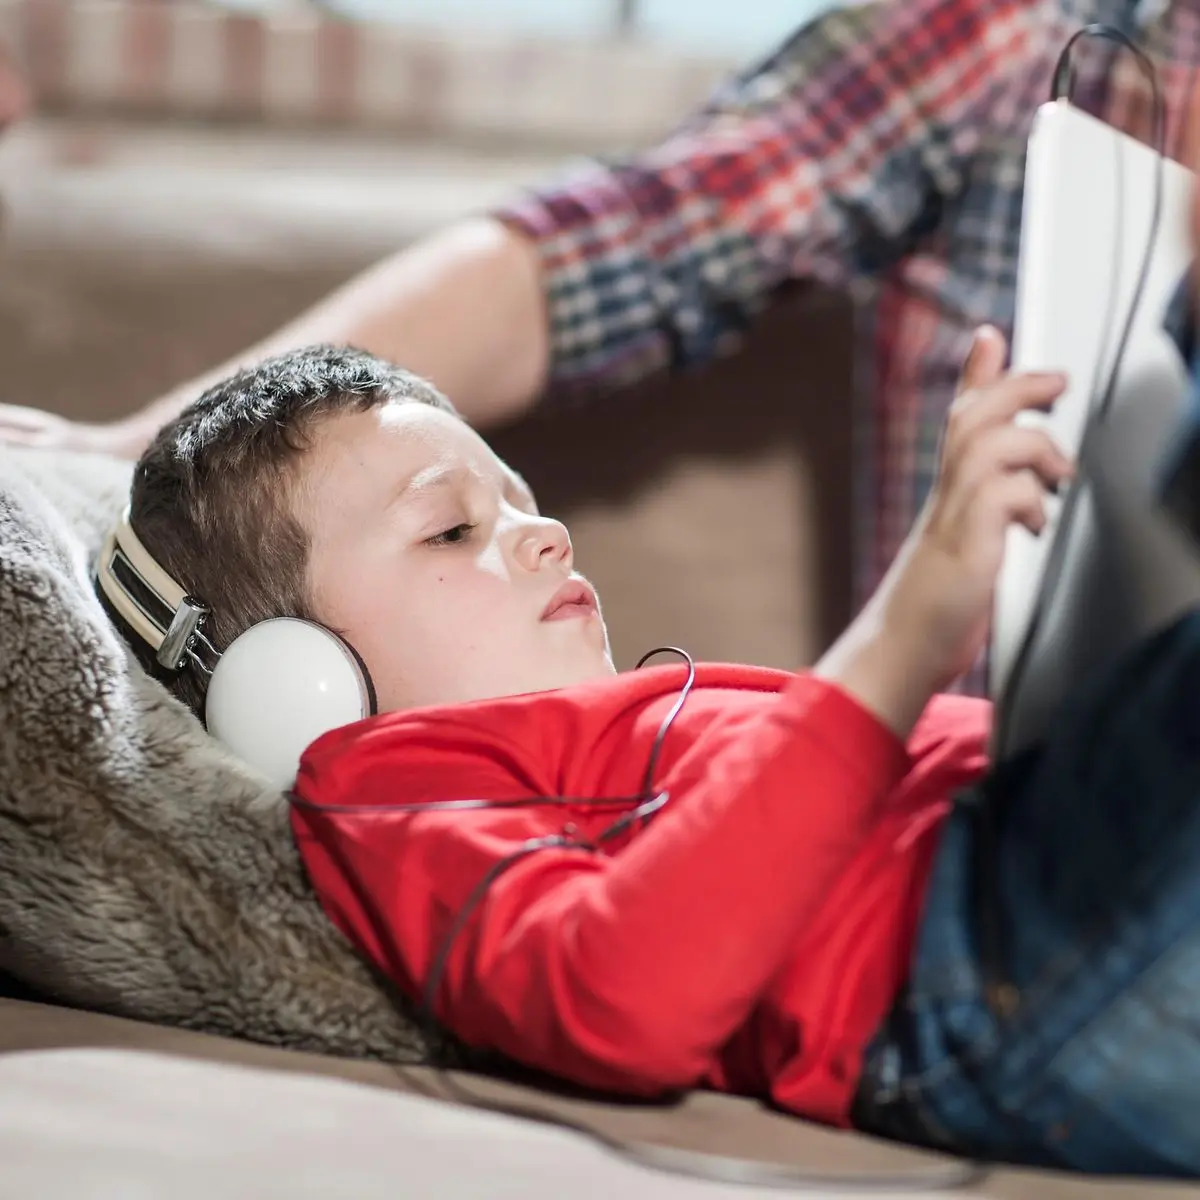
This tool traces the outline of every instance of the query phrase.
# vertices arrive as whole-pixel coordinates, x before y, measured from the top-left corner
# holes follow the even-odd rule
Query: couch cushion
[[[371,974],[327,920],[307,883],[290,835],[285,799],[221,750],[189,712],[140,669],[108,623],[91,588],[91,563],[104,530],[127,496],[130,467],[108,459],[0,449],[0,970],[71,1004],[278,1043],[354,1054],[413,1059],[423,1053],[423,1041],[390,992]]]
[[[246,1197],[267,1195],[266,1179],[281,1196],[354,1195],[477,1195],[495,1194],[501,1176],[505,1195],[562,1196],[565,1177],[573,1200],[634,1192],[640,1197],[748,1197],[764,1193],[742,1188],[703,1188],[659,1173],[632,1170],[578,1137],[434,1103],[449,1097],[441,1077],[429,1070],[318,1056],[42,1005],[0,1000],[0,1159],[11,1182],[10,1164],[19,1163],[29,1184],[13,1194],[73,1198],[89,1194],[82,1184],[105,1175],[152,1194]],[[674,1105],[612,1104],[570,1097],[516,1083],[453,1076],[474,1095],[574,1121],[622,1142],[737,1158],[827,1177],[869,1195],[872,1183],[939,1178],[955,1167],[943,1158],[811,1125],[743,1099],[699,1092]],[[1198,1188],[1001,1169],[963,1192],[917,1188],[920,1195],[973,1195],[1008,1200],[1139,1200],[1200,1195]],[[409,1095],[391,1100],[337,1085],[341,1081]]]

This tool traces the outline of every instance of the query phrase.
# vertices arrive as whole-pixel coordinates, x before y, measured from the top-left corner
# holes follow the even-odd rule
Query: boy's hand
[[[895,582],[893,617],[901,628],[909,628],[922,656],[927,656],[935,687],[944,688],[969,668],[982,647],[989,624],[996,580],[1001,566],[1008,527],[1016,522],[1038,535],[1047,524],[1046,492],[1055,491],[1073,474],[1073,464],[1044,430],[1015,423],[1020,412],[1049,409],[1066,387],[1062,374],[1004,374],[1005,340],[994,328],[978,330],[944,433],[938,478],[907,546],[902,574]]]
[[[978,330],[945,430],[938,477],[918,521],[882,585],[853,626],[817,667],[817,673],[834,679],[905,737],[934,693],[945,688],[970,667],[985,640],[1008,527],[1015,522],[1038,534],[1046,525],[1046,494],[1072,475],[1074,466],[1044,431],[1015,423],[1021,411],[1048,409],[1066,387],[1064,377],[1051,374],[1005,375],[1005,340],[994,328]]]

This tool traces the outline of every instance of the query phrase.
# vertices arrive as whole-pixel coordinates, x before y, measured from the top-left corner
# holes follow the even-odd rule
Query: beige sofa
[[[735,1186],[704,1185],[626,1164],[572,1135],[439,1102],[442,1083],[427,1072],[326,1059],[68,1010],[42,1001],[0,1000],[0,1198],[355,1196],[565,1196],[728,1197],[758,1194]],[[600,586],[623,665],[663,641],[687,646],[695,655],[789,666],[810,661],[848,615],[849,323],[845,306],[822,296],[795,295],[763,322],[743,354],[691,378],[653,385],[579,409],[540,416],[498,436],[499,447],[530,477],[547,509],[566,516],[576,533],[580,563]],[[181,195],[137,185],[142,176],[114,169],[125,133],[42,128],[0,153],[0,188],[9,203],[0,282],[0,386],[3,396],[94,419],[116,415],[265,331],[386,248],[421,231],[417,216],[342,226],[327,205],[297,203],[271,228],[257,221],[233,185],[197,219]],[[746,1102],[702,1094],[667,1108],[590,1103],[506,1084],[476,1082],[477,1089],[583,1121],[621,1140],[741,1157],[841,1179],[855,1195],[904,1179],[920,1194],[934,1194],[955,1164],[814,1128]],[[1157,1190],[1137,1181],[1107,1183],[1006,1170],[955,1193],[1011,1197],[1146,1197]],[[56,138],[74,152],[73,166],[46,150]]]

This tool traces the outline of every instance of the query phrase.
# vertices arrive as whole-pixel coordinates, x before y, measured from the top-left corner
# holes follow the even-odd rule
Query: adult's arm
[[[73,422],[31,407],[0,405],[0,441],[106,452],[132,458],[139,455],[157,431],[206,389],[236,371],[272,355],[314,343],[351,344],[397,362],[427,377],[456,400],[463,414],[481,426],[500,422],[520,412],[543,387],[547,359],[545,310],[536,251],[527,237],[490,216],[463,220],[379,262],[274,333],[199,376],[184,382],[129,417],[104,425]]]

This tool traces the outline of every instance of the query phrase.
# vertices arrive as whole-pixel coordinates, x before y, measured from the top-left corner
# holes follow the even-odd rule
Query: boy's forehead
[[[502,477],[511,489],[532,499],[532,491],[523,476],[497,455],[488,443],[458,416],[432,406],[411,402],[392,402],[369,409],[337,414],[319,428],[314,444],[316,462],[312,464],[324,476],[352,473],[377,477],[381,482],[402,483],[406,490],[420,490],[422,486],[456,476]]]
[[[430,406],[399,403],[386,406],[381,416],[386,428],[398,435],[402,455],[412,466],[412,476],[419,481],[438,478],[444,473],[463,475],[468,473],[486,479],[501,475],[512,488],[529,493],[528,485],[522,476],[497,454],[488,442],[459,416]]]

